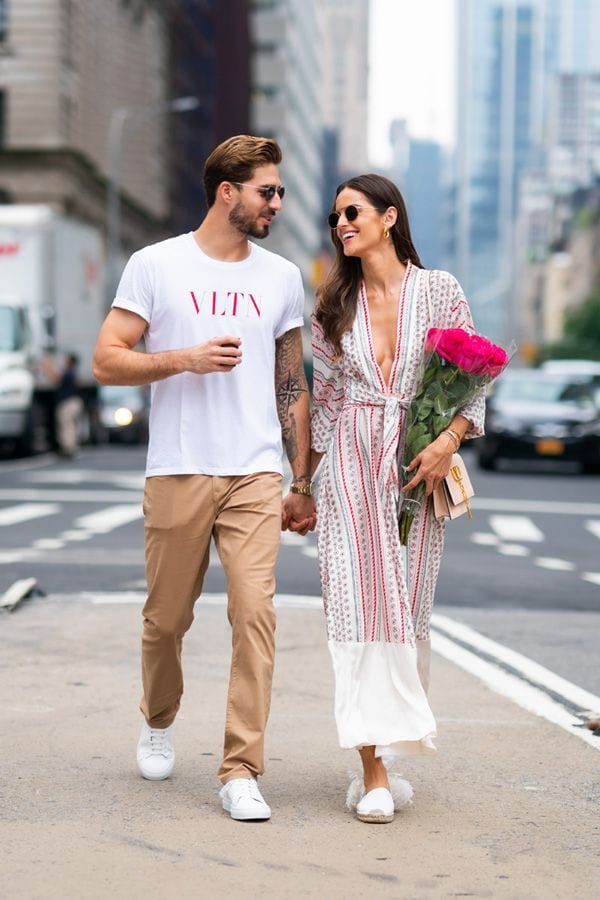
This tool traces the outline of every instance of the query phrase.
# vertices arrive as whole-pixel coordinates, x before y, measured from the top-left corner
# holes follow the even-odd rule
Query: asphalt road
[[[567,470],[480,472],[466,453],[476,492],[473,520],[462,519],[448,524],[446,550],[436,599],[438,611],[523,654],[591,692],[600,694],[600,670],[597,647],[600,619],[600,478]],[[64,462],[51,455],[27,460],[0,460],[0,593],[19,578],[34,577],[40,590],[49,596],[113,594],[144,591],[142,505],[144,448],[112,446],[85,449],[76,461]],[[278,564],[278,593],[314,597],[320,595],[314,535],[306,539],[284,533]],[[224,577],[214,550],[204,591],[217,594],[224,591]]]

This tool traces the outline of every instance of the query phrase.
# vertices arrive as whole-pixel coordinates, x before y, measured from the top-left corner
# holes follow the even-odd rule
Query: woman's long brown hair
[[[341,355],[341,337],[352,327],[356,313],[359,291],[362,278],[361,259],[344,256],[343,247],[336,230],[332,228],[332,239],[335,249],[335,259],[325,281],[318,289],[315,317],[322,327],[325,337],[332,345],[337,356]],[[351,188],[363,194],[372,206],[382,214],[390,207],[395,207],[398,213],[396,223],[388,230],[398,258],[403,264],[409,260],[418,268],[424,268],[412,241],[405,202],[399,190],[394,183],[385,177],[375,174],[364,174],[349,179],[339,185],[336,191],[336,198],[344,188]],[[336,210],[333,202],[332,213]]]

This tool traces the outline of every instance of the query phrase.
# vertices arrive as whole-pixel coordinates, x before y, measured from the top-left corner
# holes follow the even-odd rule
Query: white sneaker
[[[143,777],[150,780],[163,780],[169,777],[173,771],[175,760],[175,755],[173,743],[173,725],[165,729],[152,728],[144,721],[137,747],[137,761],[139,769]]]
[[[230,813],[231,817],[236,820],[268,820],[271,816],[271,811],[261,794],[257,782],[254,778],[236,778],[226,783],[219,792],[224,810]]]

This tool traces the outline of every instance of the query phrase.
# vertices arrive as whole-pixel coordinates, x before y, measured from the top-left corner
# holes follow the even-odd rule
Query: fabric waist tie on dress
[[[398,444],[400,433],[402,412],[410,407],[413,398],[401,393],[388,393],[367,387],[363,384],[347,379],[344,385],[344,396],[343,409],[347,409],[359,407],[380,407],[384,409],[384,422],[382,448],[377,458],[374,462],[376,466],[376,475],[378,482],[383,489],[388,489],[391,483],[398,486]]]

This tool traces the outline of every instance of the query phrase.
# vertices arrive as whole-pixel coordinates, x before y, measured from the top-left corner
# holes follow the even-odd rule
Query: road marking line
[[[143,514],[142,508],[139,504],[116,505],[81,517],[75,520],[75,525],[85,530],[94,534],[104,534],[109,532],[116,528],[141,518]]]
[[[136,605],[144,603],[147,596],[146,592],[132,590],[119,592],[86,592],[67,594],[56,593],[48,596],[47,600],[59,602],[87,602],[96,605]],[[322,597],[313,595],[276,594],[274,598],[274,605],[279,608],[322,609],[323,605]],[[218,592],[214,593],[208,592],[203,594],[197,599],[198,604],[213,605],[227,605],[227,594]]]
[[[318,558],[318,550],[316,546],[312,545],[306,545],[301,549],[301,553],[306,556],[310,558],[314,559]]]
[[[60,539],[42,538],[43,539],[38,539],[32,542],[32,547],[41,550],[51,550],[62,549],[65,545],[65,541]]]
[[[584,503],[557,501],[544,501],[492,498],[484,498],[475,496],[470,500],[473,509],[489,511],[498,511],[530,513],[600,516],[600,504],[594,503]]]
[[[595,749],[600,750],[600,739],[585,727],[580,727],[582,722],[542,691],[492,663],[482,659],[474,653],[456,644],[451,640],[436,631],[432,631],[432,649],[464,670],[480,679],[488,688],[512,701],[524,709],[537,715],[558,726],[587,743]]]
[[[518,556],[523,557],[528,556],[530,552],[530,548],[517,544],[500,544],[498,547],[498,552],[507,556]]]
[[[145,475],[141,472],[122,470],[108,471],[89,469],[73,469],[71,470],[54,470],[35,472],[30,475],[28,481],[40,484],[56,485],[61,484],[68,485],[81,484],[87,482],[117,485],[122,488],[132,489],[138,491],[144,489]]]
[[[50,502],[50,501],[84,503],[92,502],[97,503],[131,503],[139,498],[140,506],[142,501],[142,493],[133,491],[85,490],[59,490],[27,489],[0,489],[0,500],[12,500],[25,502],[29,501]]]
[[[528,679],[562,697],[583,710],[600,712],[600,698],[572,683],[525,656],[483,635],[464,623],[435,612],[432,617],[432,625],[450,637],[461,641],[474,649],[493,657],[497,660],[505,663]]]
[[[544,539],[544,535],[528,517],[522,516],[503,516],[495,515],[490,517],[489,521],[492,529],[501,539],[513,542],[525,541],[530,542],[542,542]]]
[[[0,526],[12,525],[38,518],[58,513],[60,509],[59,504],[37,503],[25,503],[17,506],[5,508],[0,510]]]
[[[472,543],[484,546],[496,546],[499,542],[498,536],[487,532],[476,532],[470,535]]]
[[[587,581],[593,584],[600,585],[600,573],[588,572],[582,574],[582,579]]]
[[[545,569],[559,571],[573,571],[575,568],[575,564],[566,560],[558,558],[551,558],[539,557],[534,560],[534,564]]]
[[[585,528],[589,531],[596,537],[600,539],[600,520],[590,520],[585,523]]]
[[[62,540],[69,541],[80,541],[89,540],[93,535],[93,533],[82,530],[66,530],[59,536]]]
[[[5,564],[11,564],[17,562],[21,562],[35,558],[37,552],[27,549],[16,549],[18,550],[6,551],[0,551],[0,565]]]

